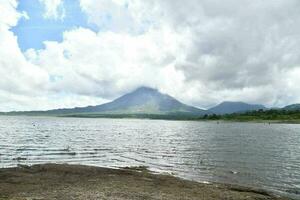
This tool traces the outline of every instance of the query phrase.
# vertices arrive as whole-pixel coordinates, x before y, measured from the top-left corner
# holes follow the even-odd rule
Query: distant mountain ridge
[[[199,116],[203,115],[207,113],[207,111],[191,106],[182,103],[169,95],[160,93],[158,90],[152,88],[146,87],[141,87],[130,93],[124,95],[118,98],[111,102],[100,105],[94,106],[90,106],[77,108],[65,109],[59,109],[44,111],[40,111],[24,112],[25,115],[26,113],[33,114],[41,114],[60,115],[83,114],[87,115],[88,114],[116,115],[155,115],[176,115],[195,116]]]
[[[224,102],[223,102],[214,107],[210,108],[208,111],[215,114],[220,115],[228,114],[239,113],[250,111],[260,110],[261,109],[265,110],[266,108],[265,106],[257,104],[249,104],[242,102],[234,102],[226,101]]]
[[[283,110],[294,111],[300,111],[300,104],[293,104],[286,106],[283,108],[282,107]]]
[[[155,89],[147,87],[141,87],[108,103],[93,106],[70,108],[57,109],[45,111],[34,111],[16,112],[0,113],[6,115],[41,115],[64,116],[93,117],[117,117],[151,118],[180,119],[195,119],[205,115],[213,115],[211,114],[221,115],[237,113],[242,113],[250,111],[265,110],[269,110],[265,106],[257,104],[250,104],[242,102],[234,102],[226,101],[206,110],[187,105],[177,100],[168,94],[164,94]],[[300,111],[300,104],[292,104],[294,105],[289,105],[283,108],[279,108],[276,110]]]

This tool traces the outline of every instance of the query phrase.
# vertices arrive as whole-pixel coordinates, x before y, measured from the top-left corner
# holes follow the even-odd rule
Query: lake
[[[155,172],[165,172],[188,179],[203,182],[221,182],[266,189],[300,199],[300,125],[294,124],[235,123],[226,123],[187,121],[146,120],[132,119],[97,119],[75,118],[35,117],[14,117],[0,116],[0,168],[13,167],[19,164],[60,163],[78,164],[117,168],[127,166],[147,166]]]

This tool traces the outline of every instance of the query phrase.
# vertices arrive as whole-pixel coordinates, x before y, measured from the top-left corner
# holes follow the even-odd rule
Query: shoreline
[[[153,174],[144,167],[136,167],[116,169],[78,165],[58,164],[41,164],[43,165],[23,166],[12,168],[0,168],[0,200],[8,200],[35,199],[37,200],[50,199],[121,199],[136,200],[141,199],[194,199],[213,200],[226,199],[269,200],[273,199],[278,200],[288,200],[288,198],[280,197],[266,191],[243,187],[225,184],[211,183],[207,184],[186,180],[169,175],[159,174]]]
[[[216,122],[229,123],[250,123],[267,124],[300,124],[300,120],[207,120],[207,122],[211,122],[212,121]]]
[[[251,120],[239,119],[217,119],[219,120],[210,119],[182,118],[163,118],[165,117],[159,118],[150,118],[144,117],[146,118],[136,117],[119,117],[101,116],[97,116],[97,117],[93,116],[89,116],[71,115],[73,116],[65,115],[60,116],[52,115],[4,115],[0,113],[0,116],[11,117],[38,117],[65,118],[69,118],[94,119],[127,119],[148,120],[156,120],[177,121],[187,121],[202,122],[206,122],[227,123],[248,123],[269,124],[300,124],[300,119],[288,120],[271,120],[255,119]]]

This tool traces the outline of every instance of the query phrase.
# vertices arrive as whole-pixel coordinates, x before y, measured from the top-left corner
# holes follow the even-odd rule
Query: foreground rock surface
[[[59,199],[65,200],[72,199],[96,199],[119,200],[163,199],[168,200],[184,199],[189,200],[195,199],[206,200],[233,200],[237,199],[242,200],[267,200],[271,199],[284,200],[284,198],[276,197],[263,191],[257,191],[249,189],[219,184],[205,184],[179,179],[171,176],[163,175],[156,175],[149,173],[146,169],[140,168],[112,169],[73,165],[63,165],[47,164],[45,165],[37,165],[30,167],[23,166],[16,168],[4,169],[0,169],[0,200],[19,200],[23,199],[30,200]]]

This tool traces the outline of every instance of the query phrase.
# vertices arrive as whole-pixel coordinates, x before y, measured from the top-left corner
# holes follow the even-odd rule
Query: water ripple
[[[88,119],[33,117],[6,117],[0,116],[0,167],[12,167],[21,164],[60,163],[81,164],[108,167],[118,167],[144,165],[157,172],[167,172],[185,178],[201,181],[230,183],[262,188],[296,196],[300,198],[300,126],[279,124],[269,125],[250,123],[223,123],[218,124],[207,122],[148,120],[120,119]]]

